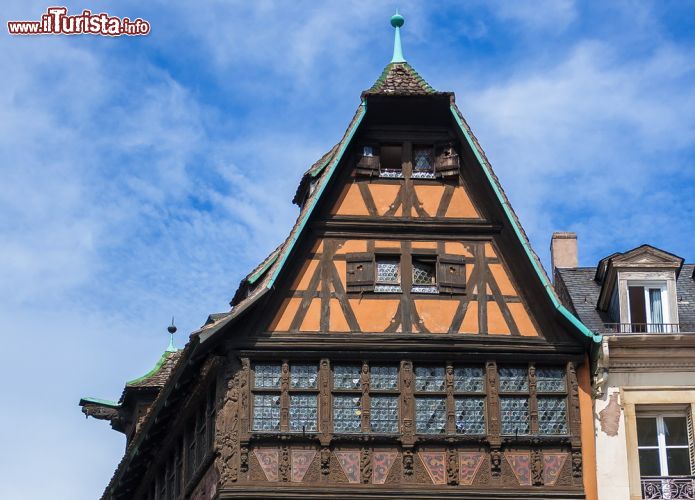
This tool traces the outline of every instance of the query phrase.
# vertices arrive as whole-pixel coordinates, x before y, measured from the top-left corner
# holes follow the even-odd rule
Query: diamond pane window
[[[334,389],[359,389],[361,386],[361,367],[358,365],[334,365]]]
[[[485,405],[484,398],[480,397],[462,397],[455,400],[456,432],[462,434],[485,434]]]
[[[565,373],[564,369],[555,367],[539,367],[536,369],[537,385],[537,392],[566,392]]]
[[[280,395],[254,395],[253,422],[253,429],[261,431],[277,431],[280,427]]]
[[[539,396],[537,401],[538,407],[538,411],[539,433],[548,435],[567,434],[567,414],[566,401],[564,397],[547,397]]]
[[[500,392],[528,392],[528,371],[526,367],[499,367]]]
[[[500,397],[501,421],[501,430],[504,435],[528,434],[530,430],[529,425],[529,403],[528,398],[522,397]]]
[[[256,364],[254,367],[255,378],[254,383],[256,388],[279,388],[280,384],[281,368],[280,364]]]
[[[316,431],[317,427],[317,396],[310,394],[290,395],[290,409],[289,413],[290,419],[289,426],[291,431]]]
[[[293,388],[317,388],[317,366],[312,364],[292,364],[290,371],[290,386]]]
[[[361,405],[359,396],[334,396],[333,400],[334,420],[334,431],[337,433],[352,433],[361,431]]]
[[[393,433],[398,432],[398,396],[372,396],[370,400],[370,427],[372,432],[383,433]]]
[[[412,282],[414,286],[420,285],[425,286],[432,286],[436,285],[436,278],[435,265],[434,261],[429,261],[424,259],[414,258],[413,261],[412,278]]]
[[[415,148],[413,152],[413,178],[434,178],[434,156],[432,148]]]
[[[415,389],[418,391],[443,391],[445,388],[445,367],[415,367]]]
[[[445,398],[434,398],[429,397],[425,398],[415,398],[416,408],[416,432],[427,434],[440,434],[445,432],[446,428],[446,419],[447,407]]]
[[[377,274],[376,283],[385,284],[400,284],[400,263],[398,258],[383,258],[378,260],[377,261]]]
[[[394,390],[398,388],[398,369],[394,366],[382,366],[374,365],[370,367],[370,388],[373,390]]]
[[[482,367],[460,367],[454,369],[454,390],[458,392],[484,392],[485,382],[484,371]]]

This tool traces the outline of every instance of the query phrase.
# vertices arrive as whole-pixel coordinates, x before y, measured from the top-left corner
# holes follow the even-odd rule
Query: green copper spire
[[[172,323],[167,329],[170,335],[170,342],[165,352],[175,352],[178,350],[177,349],[174,344],[174,334],[176,333],[177,329],[174,323],[174,319],[172,316]]]
[[[399,14],[396,9],[396,13],[391,17],[391,24],[395,29],[394,48],[391,63],[402,63],[406,62],[402,50],[400,34],[400,29],[404,23],[404,17]]]

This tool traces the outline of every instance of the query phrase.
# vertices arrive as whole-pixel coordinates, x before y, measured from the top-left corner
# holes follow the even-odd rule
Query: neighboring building
[[[564,303],[591,329],[604,335],[601,348],[595,357],[595,416],[599,498],[606,499],[694,499],[695,453],[693,427],[695,406],[695,264],[684,264],[682,258],[646,244],[623,253],[615,253],[601,260],[596,267],[577,267],[576,238],[566,232],[554,236],[553,243],[556,288]]]
[[[595,456],[588,354],[600,340],[560,303],[480,146],[454,102],[453,93],[434,91],[403,58],[398,31],[404,20],[396,14],[394,56],[374,85],[362,94],[359,107],[343,138],[304,174],[294,200],[301,207],[298,219],[285,242],[241,282],[228,313],[213,315],[189,340],[139,425],[135,405],[111,408],[113,417],[135,425],[124,456],[102,498],[110,499],[251,498],[338,499],[595,498]]]

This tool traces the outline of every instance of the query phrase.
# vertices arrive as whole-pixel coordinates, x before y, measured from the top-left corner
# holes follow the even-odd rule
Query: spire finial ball
[[[397,12],[392,16],[390,21],[392,26],[395,28],[399,28],[403,26],[405,21],[403,16]]]
[[[172,316],[172,321],[171,325],[167,327],[167,331],[171,334],[173,335],[177,330],[177,328],[174,323],[174,319]]]

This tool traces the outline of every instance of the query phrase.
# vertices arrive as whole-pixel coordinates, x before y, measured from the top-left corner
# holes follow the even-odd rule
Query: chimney
[[[573,232],[554,232],[552,236],[550,245],[552,273],[554,277],[556,268],[574,268],[578,267],[577,235]]]

